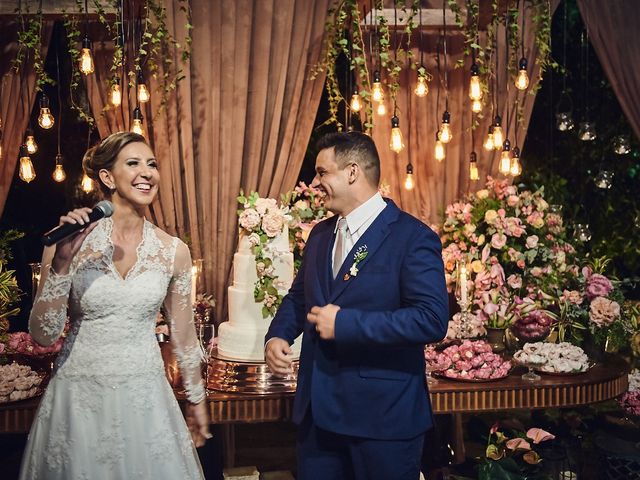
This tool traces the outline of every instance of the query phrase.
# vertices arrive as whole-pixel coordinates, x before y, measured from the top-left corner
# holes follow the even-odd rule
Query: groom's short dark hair
[[[320,151],[329,148],[334,148],[336,162],[341,170],[351,162],[357,163],[362,170],[371,185],[377,188],[380,180],[380,161],[377,149],[371,137],[361,132],[338,132],[328,134],[322,137],[317,144],[317,150]]]

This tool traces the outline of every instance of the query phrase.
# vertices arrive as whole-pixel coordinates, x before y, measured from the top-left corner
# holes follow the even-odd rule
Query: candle
[[[467,306],[467,288],[468,287],[467,282],[467,274],[466,265],[462,264],[460,267],[460,276],[461,296],[460,301],[462,306]]]
[[[197,265],[193,265],[192,267],[191,290],[191,301],[192,309],[195,304],[196,298],[197,281],[198,273],[198,269]]]

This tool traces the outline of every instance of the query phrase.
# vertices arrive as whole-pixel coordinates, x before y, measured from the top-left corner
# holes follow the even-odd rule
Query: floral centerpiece
[[[634,369],[629,375],[629,389],[619,400],[619,404],[628,415],[640,418],[640,370]]]
[[[254,290],[254,297],[257,302],[263,302],[262,313],[264,318],[274,315],[280,304],[288,286],[278,279],[273,267],[273,261],[275,257],[284,253],[276,250],[269,242],[282,233],[292,219],[287,206],[281,205],[274,199],[260,198],[257,192],[252,192],[248,197],[241,191],[237,199],[242,208],[238,209],[239,225],[242,230],[248,237],[256,262],[257,281]]]
[[[496,423],[490,429],[485,456],[481,457],[481,463],[478,476],[479,480],[486,480],[503,479],[508,480],[541,478],[540,465],[542,459],[538,453],[534,450],[534,446],[546,441],[553,440],[556,436],[539,428],[529,428],[526,433],[514,431],[510,438],[498,429],[500,424]]]

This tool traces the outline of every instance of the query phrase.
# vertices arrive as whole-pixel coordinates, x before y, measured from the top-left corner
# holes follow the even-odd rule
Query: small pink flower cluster
[[[610,325],[620,318],[621,314],[621,308],[619,303],[607,297],[614,289],[612,282],[606,276],[595,273],[588,267],[585,267],[581,270],[585,280],[586,289],[585,287],[584,295],[589,304],[589,320],[598,328],[605,327]]]
[[[55,342],[51,345],[46,347],[42,346],[33,340],[30,334],[26,332],[14,332],[8,334],[8,340],[6,344],[7,349],[7,353],[14,353],[24,355],[38,356],[58,353],[62,347],[64,341],[65,333]]]
[[[472,341],[466,340],[460,345],[453,345],[448,347],[441,352],[437,352],[433,346],[425,348],[425,357],[429,370],[438,372],[449,378],[456,379],[469,379],[482,380],[502,378],[507,376],[511,368],[511,363],[505,360],[499,355],[493,353],[490,345],[485,341]]]
[[[626,392],[619,400],[620,405],[628,414],[636,416],[640,416],[640,390]]]

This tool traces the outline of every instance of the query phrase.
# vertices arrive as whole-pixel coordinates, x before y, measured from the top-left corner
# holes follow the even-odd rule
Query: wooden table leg
[[[222,426],[223,436],[222,440],[224,456],[224,468],[231,468],[235,466],[235,424],[223,424]]]
[[[453,463],[457,465],[462,463],[465,461],[466,455],[464,441],[464,435],[462,417],[462,413],[455,413],[450,416],[452,416],[451,431],[452,447],[454,452]]]

